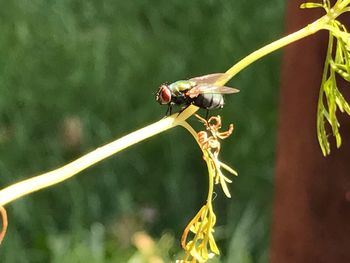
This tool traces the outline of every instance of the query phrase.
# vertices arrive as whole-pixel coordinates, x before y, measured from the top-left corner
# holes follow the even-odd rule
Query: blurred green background
[[[70,0],[51,1],[45,0],[13,0],[1,1],[0,24],[0,184],[2,188],[18,181],[58,167],[110,141],[162,118],[167,110],[154,102],[154,93],[161,83],[217,72],[224,71],[240,58],[283,35],[284,1],[274,0],[247,1],[243,0],[162,1]],[[68,181],[18,200],[7,206],[9,221],[8,233],[0,250],[0,261],[8,263],[38,262],[142,262],[134,236],[136,231],[145,231],[154,239],[158,253],[166,262],[176,259],[180,250],[179,240],[183,229],[204,203],[207,190],[207,177],[206,168],[195,142],[185,130],[176,128],[132,147],[92,167]],[[267,262],[271,216],[280,53],[274,53],[243,71],[229,84],[242,90],[238,95],[227,97],[225,108],[220,112],[225,126],[233,122],[236,128],[233,135],[224,142],[220,158],[239,171],[239,175],[231,186],[232,199],[225,199],[220,187],[216,189],[215,209],[218,217],[216,236],[222,255],[216,262]]]

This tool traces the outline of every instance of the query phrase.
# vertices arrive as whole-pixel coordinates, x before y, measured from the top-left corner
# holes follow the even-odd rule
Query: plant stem
[[[323,71],[323,75],[322,79],[321,86],[319,93],[317,111],[317,131],[319,144],[320,144],[323,155],[326,156],[331,153],[330,152],[330,147],[328,143],[328,141],[329,140],[325,139],[320,135],[324,133],[320,131],[320,127],[324,127],[324,116],[325,116],[323,100],[324,100],[324,89],[322,88],[327,79],[329,68],[329,62],[331,58],[333,47],[333,36],[330,31],[329,34],[329,39],[328,43],[327,54]]]
[[[0,232],[0,246],[5,236],[7,230],[8,224],[7,213],[4,207],[0,206],[0,213],[2,221],[2,230]]]
[[[244,58],[234,65],[228,70],[225,73],[216,83],[217,85],[222,86],[224,85],[232,78],[242,70],[254,62],[268,54],[294,42],[311,35],[324,28],[327,23],[329,19],[327,15],[326,15],[305,27],[276,41],[273,42],[253,52]]]
[[[133,132],[95,150],[60,168],[25,180],[12,185],[0,191],[0,207],[5,205],[10,202],[26,195],[61,182],[73,176],[83,170],[116,153],[128,147],[146,139],[176,126],[180,124],[198,110],[198,108],[190,106],[180,114],[176,113],[155,123]]]
[[[183,123],[189,117],[197,111],[198,107],[192,105],[180,114],[175,114],[169,117],[131,133],[91,152],[64,166],[55,170],[33,177],[10,186],[0,191],[0,207],[8,203],[23,196],[66,180],[81,171],[114,154],[130,146],[157,134]],[[223,85],[227,82],[239,72],[252,63],[264,56],[278,49],[303,38],[315,33],[324,28],[329,20],[329,17],[325,15],[311,24],[300,30],[274,42],[263,47],[244,58],[229,69],[223,77],[216,82],[217,85]]]
[[[335,8],[339,10],[341,10],[345,8],[350,2],[350,0],[345,0],[347,1],[342,1],[341,4],[336,3]]]

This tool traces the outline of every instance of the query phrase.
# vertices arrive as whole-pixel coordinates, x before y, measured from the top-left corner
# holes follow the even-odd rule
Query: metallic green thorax
[[[188,90],[194,87],[197,84],[193,81],[189,80],[180,80],[173,83],[168,86],[170,90],[175,96],[179,96],[179,95],[183,94],[183,92]]]

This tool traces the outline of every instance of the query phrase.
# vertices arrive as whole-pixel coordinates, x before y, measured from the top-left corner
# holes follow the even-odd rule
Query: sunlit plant
[[[157,134],[177,126],[182,126],[192,134],[200,148],[208,168],[209,182],[209,188],[206,202],[185,229],[181,241],[182,246],[185,251],[185,257],[178,262],[204,262],[220,253],[215,241],[214,230],[216,218],[213,208],[213,190],[215,184],[220,184],[222,189],[226,196],[231,197],[227,184],[232,180],[223,174],[222,170],[237,176],[236,171],[220,161],[219,156],[221,141],[231,135],[234,126],[230,125],[227,131],[221,132],[221,120],[220,116],[207,119],[197,116],[203,124],[204,130],[197,133],[186,120],[197,112],[198,106],[190,105],[180,113],[176,113],[170,116],[129,134],[97,149],[60,168],[28,179],[9,186],[0,191],[0,203],[3,229],[0,233],[0,242],[4,235],[7,225],[6,211],[2,207],[13,201],[26,195],[61,182],[70,178],[81,171],[122,150]],[[332,6],[329,0],[324,0],[315,4],[310,2],[302,4],[300,8],[321,8],[325,9],[325,15],[301,29],[267,45],[253,52],[235,64],[215,81],[215,85],[223,86],[239,72],[257,60],[272,52],[321,30],[327,30],[329,34],[329,41],[322,79],[318,103],[317,118],[317,133],[319,144],[324,155],[330,154],[330,146],[327,132],[326,123],[330,125],[332,134],[335,138],[337,147],[341,147],[341,136],[339,130],[340,125],[336,115],[337,109],[350,115],[350,107],[337,85],[339,77],[350,82],[350,35],[344,25],[338,20],[339,16],[350,11],[350,0],[339,0]]]
[[[325,123],[329,123],[331,127],[332,133],[336,140],[336,145],[339,149],[341,145],[341,136],[339,132],[340,125],[336,115],[337,109],[350,115],[350,106],[341,93],[337,84],[337,76],[349,82],[350,80],[350,35],[347,31],[346,27],[336,18],[345,12],[349,12],[348,1],[339,1],[332,7],[329,0],[324,0],[322,4],[318,3],[306,3],[301,6],[303,8],[323,8],[326,12],[324,28],[329,31],[329,36],[327,52],[324,67],[320,91],[318,103],[317,120],[317,133],[320,146],[324,155],[330,154],[330,145],[327,136],[327,132],[325,127]]]
[[[181,244],[186,253],[184,260],[178,262],[189,262],[198,260],[199,262],[203,262],[219,254],[219,250],[216,244],[214,236],[214,228],[216,221],[216,216],[213,209],[212,200],[213,200],[214,184],[220,184],[226,196],[231,197],[227,184],[233,182],[222,173],[221,168],[222,168],[233,175],[237,175],[237,172],[219,160],[219,155],[221,147],[220,141],[229,137],[232,133],[233,129],[232,123],[227,131],[221,132],[221,116],[211,117],[208,121],[198,115],[195,116],[204,124],[206,131],[201,131],[196,134],[192,127],[186,123],[182,124],[194,137],[197,141],[203,153],[203,158],[207,165],[208,170],[209,182],[208,196],[206,202],[196,215],[190,222],[184,231],[181,240]],[[190,232],[194,236],[188,241]]]

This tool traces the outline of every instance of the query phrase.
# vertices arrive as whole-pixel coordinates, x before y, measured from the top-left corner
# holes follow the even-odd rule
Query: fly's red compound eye
[[[162,85],[160,88],[159,92],[159,96],[158,101],[160,104],[169,104],[171,101],[171,92],[169,88],[165,85]]]

